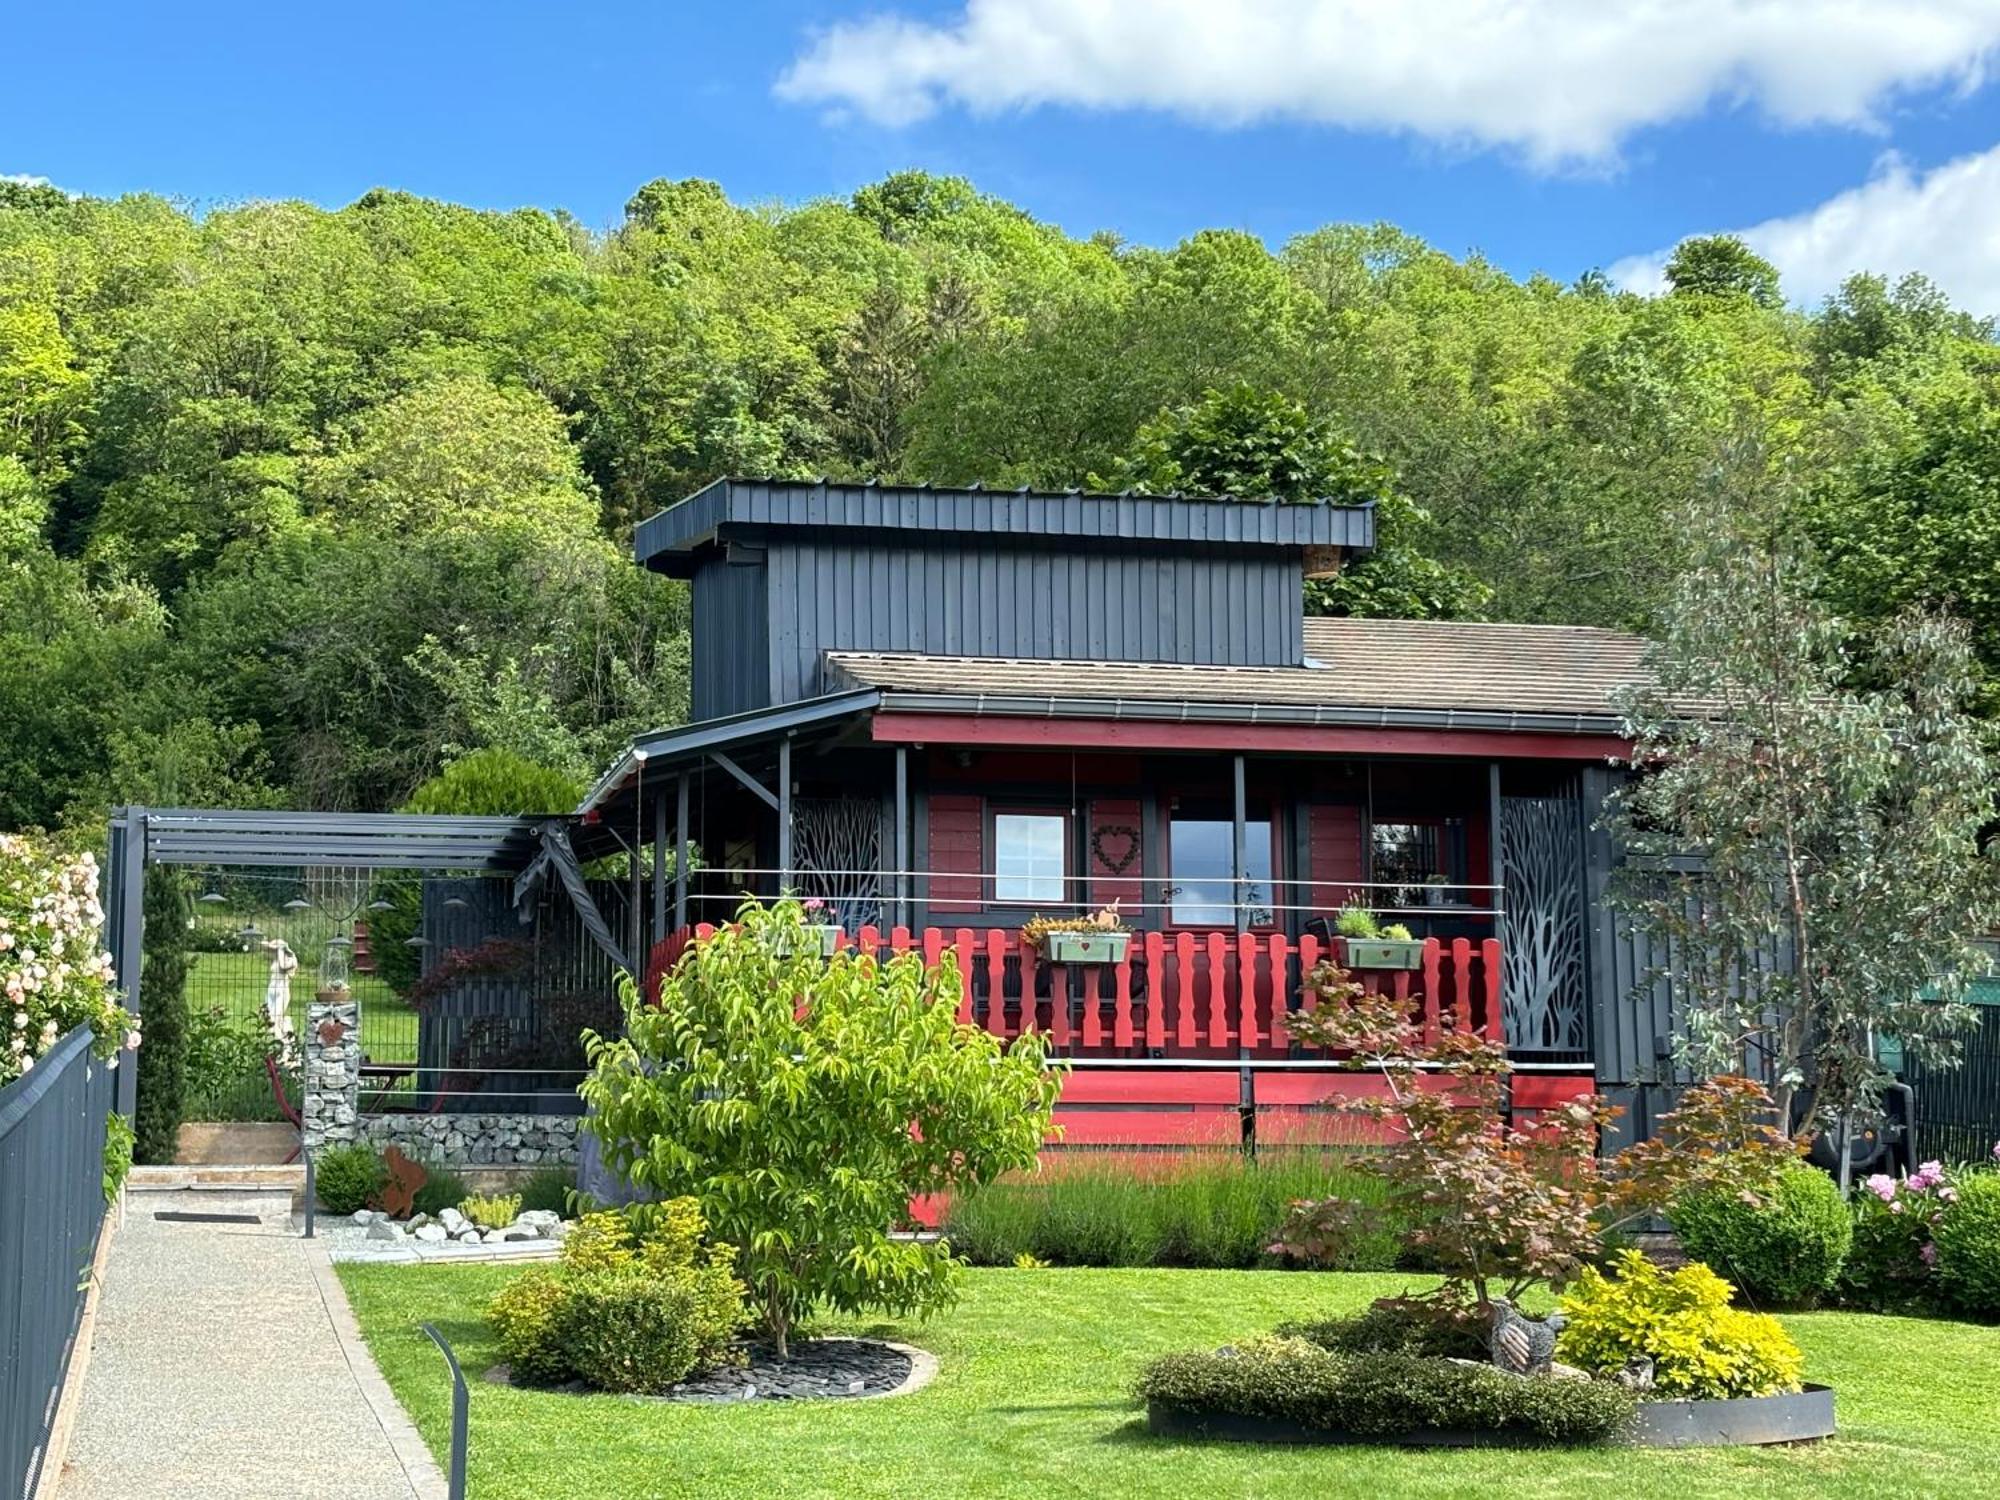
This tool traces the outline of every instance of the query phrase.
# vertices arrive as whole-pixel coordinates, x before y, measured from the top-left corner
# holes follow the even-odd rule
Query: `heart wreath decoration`
[[[1091,851],[1097,868],[1113,876],[1121,876],[1131,868],[1139,856],[1141,845],[1140,832],[1135,826],[1124,824],[1107,824],[1094,827],[1090,841]],[[1112,841],[1123,840],[1123,849],[1114,855],[1106,846],[1107,839]]]

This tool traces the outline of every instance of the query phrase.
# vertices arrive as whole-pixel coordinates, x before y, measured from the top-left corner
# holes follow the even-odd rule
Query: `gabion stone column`
[[[350,1143],[358,1137],[359,1049],[359,1003],[347,990],[320,991],[308,1005],[303,1054],[303,1130],[305,1151],[315,1154],[325,1146]]]

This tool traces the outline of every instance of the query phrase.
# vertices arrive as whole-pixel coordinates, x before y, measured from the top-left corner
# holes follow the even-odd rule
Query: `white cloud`
[[[1800,213],[1732,231],[1779,268],[1787,297],[1796,302],[1815,303],[1857,270],[1895,277],[1914,270],[1931,278],[1960,305],[1983,315],[2000,314],[2000,145],[1918,174],[1896,155],[1885,156],[1871,180]],[[1611,279],[1631,289],[1650,292],[1660,290],[1670,249],[1627,258],[1610,267]]]
[[[991,0],[968,0],[962,13],[936,23],[886,13],[820,30],[776,83],[780,97],[854,111],[880,124],[905,125],[953,104],[984,114],[1044,105],[1161,111],[1225,126],[1279,118],[1411,134],[1440,141],[1516,149],[1540,167],[1608,162],[1632,131],[1721,105],[1753,105],[1781,124],[1874,128],[1877,110],[1900,91],[1946,84],[1975,88],[2000,42],[2000,7],[1991,0]]]
[[[34,187],[50,185],[50,181],[47,177],[31,174],[22,173],[16,174],[0,173],[0,182],[6,182],[25,187]]]

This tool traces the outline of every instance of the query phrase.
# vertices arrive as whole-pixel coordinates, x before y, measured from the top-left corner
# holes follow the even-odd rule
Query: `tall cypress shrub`
[[[178,871],[156,867],[147,873],[143,904],[143,958],[138,1001],[143,1041],[138,1053],[134,1161],[144,1164],[168,1164],[175,1159],[185,1097],[187,1032],[186,983],[190,967],[189,902],[185,875]]]

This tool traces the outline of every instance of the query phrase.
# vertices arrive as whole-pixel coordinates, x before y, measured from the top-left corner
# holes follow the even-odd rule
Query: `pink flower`
[[[1896,1195],[1897,1187],[1895,1180],[1885,1174],[1878,1173],[1869,1177],[1864,1184],[1865,1188],[1886,1203],[1892,1202]]]
[[[1934,1266],[1937,1258],[1937,1249],[1935,1244],[1927,1241],[1920,1247],[1919,1256],[1926,1267]]]
[[[2000,1141],[1996,1141],[1991,1153],[1994,1160],[2000,1161]]]
[[[1889,1211],[1893,1214],[1901,1214],[1904,1210],[1905,1205],[1899,1201],[1888,1203]]]
[[[1958,1196],[1955,1189],[1949,1186],[1940,1187],[1938,1195],[1941,1200],[1946,1203],[1956,1202]]]

